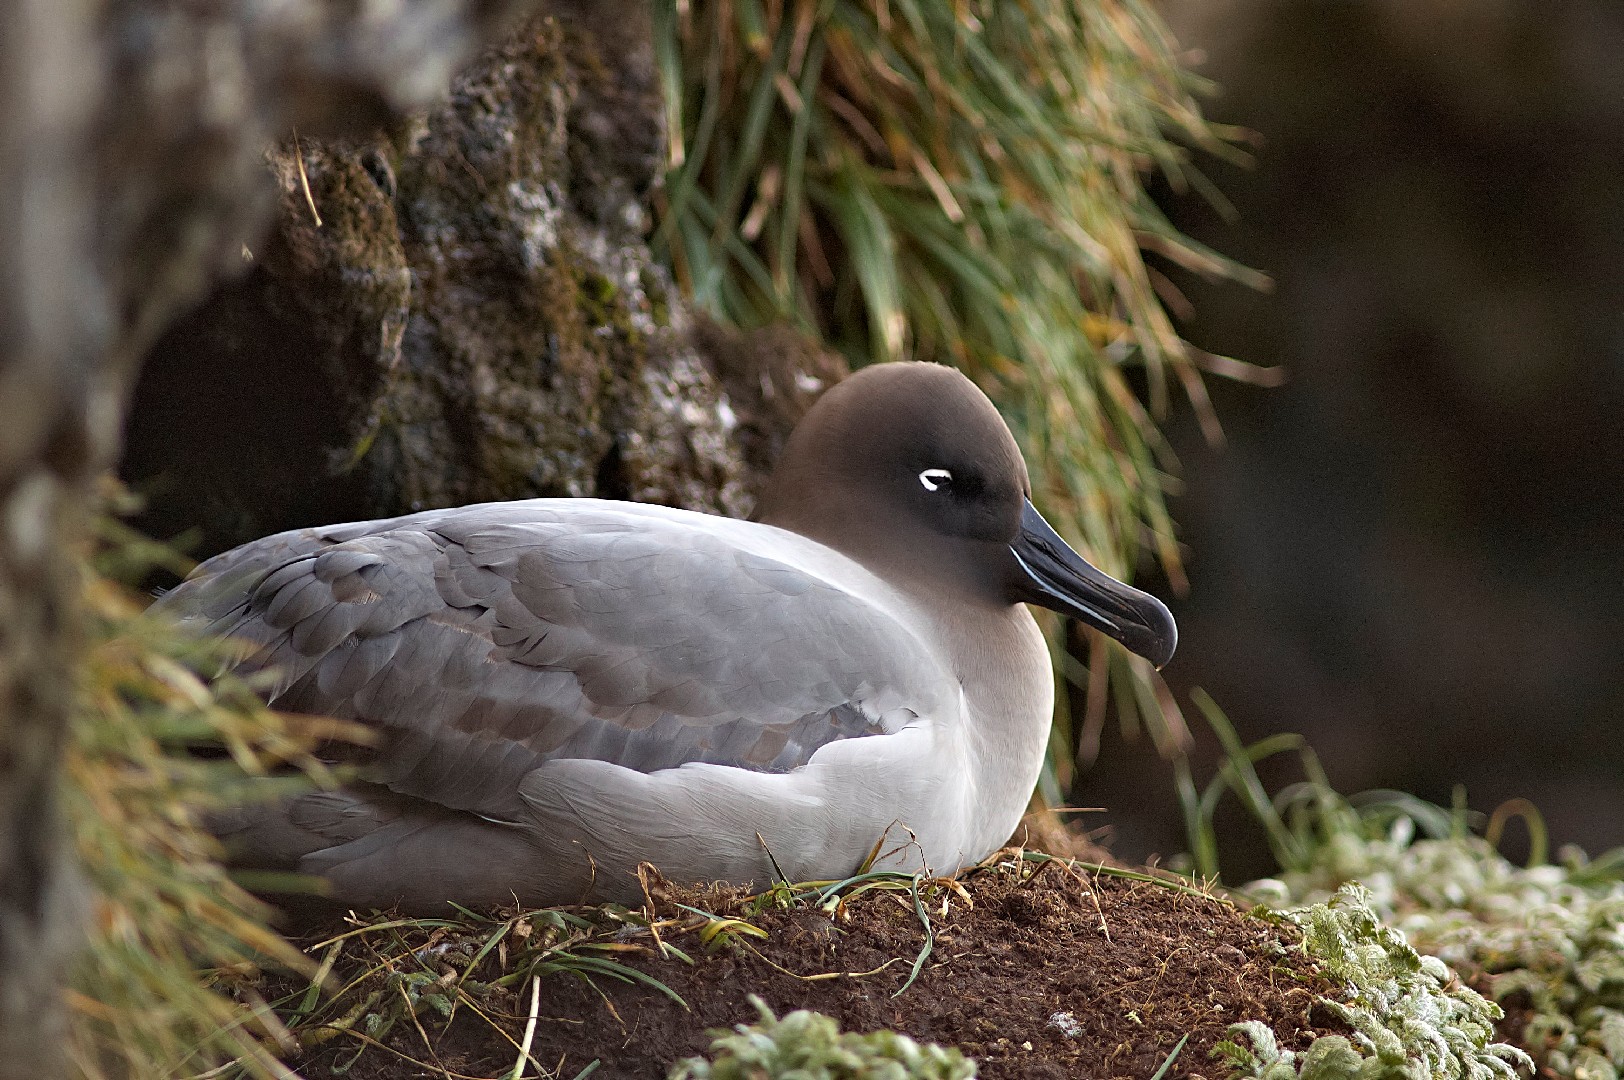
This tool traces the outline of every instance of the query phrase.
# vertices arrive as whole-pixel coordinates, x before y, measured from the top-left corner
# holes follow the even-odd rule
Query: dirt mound
[[[829,1013],[847,1030],[897,1029],[918,1039],[956,1046],[978,1061],[984,1078],[1151,1077],[1186,1036],[1169,1077],[1224,1075],[1208,1053],[1232,1022],[1261,1019],[1292,1049],[1305,1048],[1315,1035],[1339,1029],[1331,1018],[1310,1015],[1314,998],[1331,990],[1294,946],[1296,932],[1185,888],[1047,861],[1010,859],[956,884],[911,888],[906,879],[883,881],[838,902],[780,905],[722,892],[652,888],[653,929],[643,914],[596,916],[589,932],[572,922],[565,940],[530,917],[486,924],[483,931],[415,923],[386,930],[387,948],[362,933],[347,939],[334,972],[371,970],[345,996],[295,1029],[310,1051],[295,1065],[309,1078],[327,1077],[342,1069],[357,1080],[388,1080],[409,1076],[491,1077],[510,1074],[530,1011],[531,993],[521,958],[546,943],[555,972],[541,980],[532,1056],[541,1070],[571,1078],[597,1060],[597,1080],[662,1078],[672,1062],[709,1046],[707,1030],[756,1019],[746,995],[759,994],[779,1015],[799,1007]],[[644,973],[683,1002],[655,987],[614,978],[615,964]],[[432,987],[440,987],[439,1009],[427,1006]],[[609,974],[573,978],[596,965]],[[765,937],[725,920],[744,919]],[[415,1019],[399,1002],[418,1001]]]

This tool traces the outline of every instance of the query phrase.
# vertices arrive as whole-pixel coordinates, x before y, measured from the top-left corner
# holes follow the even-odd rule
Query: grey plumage
[[[889,620],[870,603],[805,571],[691,527],[686,515],[623,504],[542,500],[474,506],[359,526],[309,530],[267,538],[204,564],[174,599],[210,616],[206,633],[244,637],[266,648],[257,662],[282,674],[272,700],[282,707],[360,719],[416,737],[392,739],[382,767],[407,774],[431,756],[442,771],[460,758],[523,747],[528,766],[558,757],[601,759],[646,772],[697,760],[776,772],[798,767],[829,740],[881,732],[880,718],[864,712],[865,682],[903,683],[926,662],[921,649],[895,651]],[[269,564],[259,582],[244,582],[240,570]],[[811,643],[780,652],[790,640]]]

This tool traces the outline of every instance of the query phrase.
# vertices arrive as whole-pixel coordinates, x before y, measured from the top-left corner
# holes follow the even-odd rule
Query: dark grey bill
[[[1024,507],[1020,534],[1010,547],[1021,572],[1013,587],[1014,599],[1040,605],[1077,619],[1112,637],[1160,668],[1172,658],[1177,644],[1177,627],[1170,612],[1157,598],[1111,578],[1088,563],[1061,538],[1028,500]]]

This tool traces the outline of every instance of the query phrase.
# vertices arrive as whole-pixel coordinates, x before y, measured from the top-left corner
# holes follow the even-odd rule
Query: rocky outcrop
[[[125,474],[151,495],[150,529],[164,536],[201,528],[200,555],[284,527],[480,501],[538,496],[604,496],[742,515],[789,425],[841,366],[780,330],[746,337],[712,326],[696,327],[648,247],[654,195],[664,166],[663,109],[654,72],[645,4],[553,6],[475,60],[434,107],[369,136],[327,140],[288,136],[267,157],[277,202],[270,237],[237,253],[248,271],[165,334],[150,351],[132,411]]]

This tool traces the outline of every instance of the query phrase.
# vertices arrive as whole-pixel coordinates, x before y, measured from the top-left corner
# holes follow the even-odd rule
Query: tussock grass
[[[264,963],[308,969],[299,953],[265,925],[266,908],[231,880],[218,863],[218,846],[200,824],[203,812],[247,797],[246,781],[289,763],[320,777],[323,769],[308,753],[322,728],[268,711],[246,682],[228,677],[207,684],[198,672],[218,668],[224,645],[205,643],[144,611],[144,599],[116,581],[175,557],[165,549],[109,523],[99,557],[85,568],[84,589],[91,639],[66,765],[64,796],[75,843],[94,897],[87,947],[71,982],[72,1054],[77,1072],[88,1078],[151,1078],[201,1075],[232,1061],[253,1077],[288,1076],[276,1053],[289,1044],[282,1025],[252,987]]]
[[[1194,402],[1217,437],[1200,369],[1210,359],[1179,340],[1158,293],[1182,302],[1144,262],[1146,249],[1204,274],[1261,279],[1179,235],[1145,193],[1147,172],[1206,189],[1185,147],[1230,154],[1232,133],[1203,121],[1169,34],[1150,5],[1134,0],[937,3],[924,0],[734,0],[656,4],[656,43],[669,113],[671,164],[657,243],[694,301],[723,321],[747,326],[787,319],[857,363],[908,358],[952,363],[970,374],[1003,408],[1032,468],[1035,498],[1064,534],[1111,573],[1128,578],[1141,548],[1153,550],[1176,585],[1183,585],[1180,555],[1163,497],[1177,463],[1157,427],[1176,385]],[[1124,718],[1144,718],[1163,749],[1175,749],[1186,736],[1176,708],[1149,666],[1102,646],[1091,665],[1090,726],[1102,722],[1106,673],[1113,671]],[[1074,746],[1093,742],[1061,730],[1045,794],[1054,802],[1069,785]],[[1256,370],[1226,360],[1224,371],[1244,375]]]
[[[531,988],[533,1026],[535,979],[559,975],[577,977],[593,985],[598,978],[650,987],[686,1008],[682,998],[659,980],[614,958],[646,948],[619,939],[627,926],[648,930],[651,921],[613,905],[576,912],[560,909],[528,910],[491,915],[460,909],[447,918],[396,918],[385,914],[349,915],[349,929],[308,947],[327,979],[303,986],[276,1003],[287,1026],[306,1051],[340,1040],[353,1044],[355,1050],[332,1070],[346,1073],[362,1055],[372,1050],[406,1058],[432,1072],[442,1072],[426,1024],[448,1024],[459,1011],[478,1017],[516,1051],[515,1077],[532,1067],[541,1076],[553,1075],[497,1021],[520,1013],[524,989]],[[399,1025],[415,1030],[423,1045],[419,1059],[382,1041]],[[653,941],[663,924],[655,923]]]

